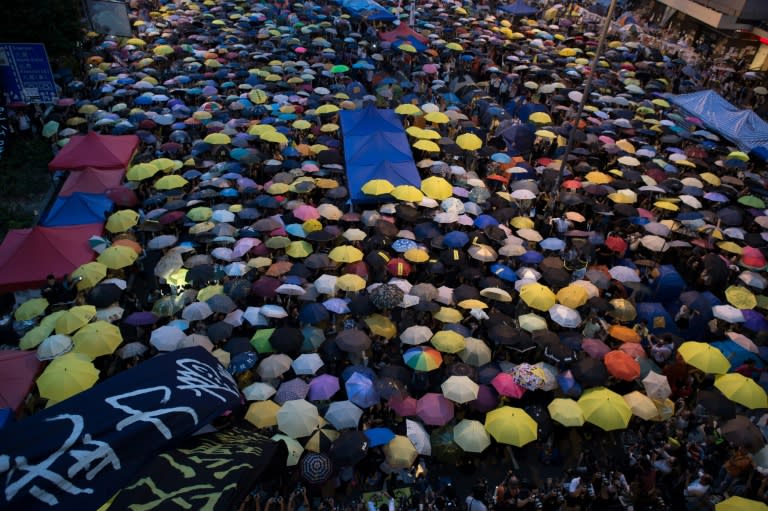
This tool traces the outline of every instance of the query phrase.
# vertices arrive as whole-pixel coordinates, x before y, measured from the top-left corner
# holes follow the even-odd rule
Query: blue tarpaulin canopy
[[[375,21],[394,21],[397,17],[384,7],[378,3],[372,0],[340,0],[339,3],[343,9],[353,16]]]
[[[346,169],[352,202],[364,202],[374,199],[362,192],[362,185],[373,179],[384,179],[396,186],[406,184],[420,187],[421,181],[405,132],[399,120],[392,110],[376,109],[373,105],[361,110],[345,110],[341,112],[341,125],[345,146]]]
[[[527,4],[522,0],[517,0],[513,3],[509,4],[499,7],[499,9],[507,13],[511,14],[515,16],[527,16],[532,15],[537,13],[539,11],[537,9]]]
[[[65,197],[58,197],[39,225],[50,227],[103,223],[108,212],[112,210],[113,204],[111,200],[103,194],[81,193],[77,192]]]
[[[712,90],[707,90],[693,93],[668,96],[669,101],[689,113],[701,119],[705,126],[734,143],[742,150],[748,152],[752,151],[765,160],[768,155],[768,123],[761,118],[750,109],[739,109]]]

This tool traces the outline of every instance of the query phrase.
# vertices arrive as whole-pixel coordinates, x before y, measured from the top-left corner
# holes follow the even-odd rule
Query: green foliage
[[[51,178],[46,165],[52,158],[52,152],[48,141],[44,139],[25,140],[14,137],[0,160],[0,240],[4,237],[8,229],[31,227],[35,219],[35,211],[43,207],[42,200],[51,187]]]
[[[45,44],[49,58],[54,59],[73,54],[83,34],[81,26],[81,18],[78,0],[23,0],[6,6],[0,16],[0,41],[7,42],[40,42]]]

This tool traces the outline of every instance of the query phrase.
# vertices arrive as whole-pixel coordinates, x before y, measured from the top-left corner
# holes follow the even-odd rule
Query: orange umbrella
[[[641,339],[638,333],[631,328],[625,326],[619,325],[614,325],[610,327],[608,332],[610,336],[618,340],[625,342],[630,342],[639,343]]]
[[[638,362],[630,355],[623,351],[615,350],[607,353],[604,358],[603,361],[609,373],[618,379],[628,381],[634,380],[640,376],[640,367]]]
[[[140,244],[132,240],[125,238],[113,241],[112,245],[124,246],[132,248],[137,254],[141,254],[143,250]]]

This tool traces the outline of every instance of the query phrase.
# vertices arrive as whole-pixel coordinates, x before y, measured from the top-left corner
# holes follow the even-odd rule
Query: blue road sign
[[[40,43],[0,43],[0,82],[9,102],[42,103],[53,103],[57,97],[56,87],[44,45]]]

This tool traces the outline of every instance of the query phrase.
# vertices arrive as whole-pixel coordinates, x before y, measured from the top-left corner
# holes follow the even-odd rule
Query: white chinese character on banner
[[[218,391],[228,393],[239,398],[239,393],[235,382],[231,375],[225,371],[220,366],[215,368],[198,360],[192,359],[180,359],[176,361],[178,367],[177,378],[180,384],[176,388],[183,390],[192,390],[198,398],[203,392],[218,399],[223,402],[226,402],[226,397],[222,396]]]
[[[139,422],[148,422],[155,426],[158,431],[168,440],[173,439],[173,434],[163,421],[157,418],[161,416],[176,413],[185,413],[190,415],[195,425],[198,425],[198,417],[194,409],[186,406],[160,409],[148,411],[138,410],[121,402],[121,400],[138,396],[160,392],[162,396],[158,404],[165,404],[170,400],[171,394],[171,390],[165,386],[158,386],[149,388],[136,390],[131,392],[110,397],[105,399],[106,403],[130,415],[121,421],[116,426],[116,430],[121,431],[126,427]],[[142,402],[145,400],[133,400],[138,402]]]

